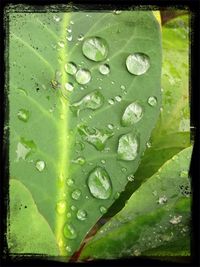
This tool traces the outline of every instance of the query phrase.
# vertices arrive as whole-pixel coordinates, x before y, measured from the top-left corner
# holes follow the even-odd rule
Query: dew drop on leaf
[[[122,14],[120,13],[123,11],[120,10],[115,10],[112,12],[116,15]]]
[[[20,109],[17,114],[18,119],[24,122],[27,122],[29,118],[29,111],[25,109]]]
[[[102,151],[105,147],[107,140],[113,136],[114,134],[112,131],[108,130],[100,130],[96,128],[90,128],[84,125],[81,125],[77,127],[79,132],[82,136],[84,140],[94,146],[97,150]]]
[[[66,38],[68,41],[72,41],[73,37],[71,34],[68,34],[66,37]]]
[[[99,71],[102,75],[106,75],[110,73],[110,68],[108,64],[103,64],[99,66]]]
[[[143,115],[143,110],[141,106],[138,103],[134,102],[127,106],[127,107],[124,112],[123,116],[122,117],[122,125],[125,126],[129,126],[134,125],[132,124],[139,122]]]
[[[77,208],[73,205],[71,207],[72,212],[73,210],[74,212]]]
[[[82,221],[86,220],[87,218],[87,212],[85,210],[81,210],[81,209],[77,211],[77,218]]]
[[[53,19],[57,22],[61,21],[60,20],[60,17],[59,17],[55,15],[54,17],[53,15]]]
[[[176,216],[175,216],[169,221],[170,223],[176,225],[174,224],[179,224],[181,222],[182,218],[182,216],[180,215]]]
[[[80,101],[74,103],[70,106],[72,110],[72,111],[76,111],[78,113],[81,111],[79,110],[90,109],[95,110],[101,107],[103,107],[102,106],[104,102],[104,98],[102,94],[97,90],[96,90],[92,92],[83,97]]]
[[[101,163],[104,164],[107,162],[105,160],[101,160]]]
[[[92,37],[85,39],[85,40],[82,47],[82,51],[84,55],[84,56],[93,61],[97,62],[105,60],[107,56],[108,52],[108,46],[105,40],[99,37]]]
[[[78,37],[78,41],[82,41],[84,39],[84,35],[82,34],[81,33]]]
[[[76,74],[76,81],[80,84],[87,84],[91,79],[91,74],[89,70],[85,69],[81,69],[77,71]]]
[[[127,180],[131,182],[132,182],[136,179],[135,178],[133,174],[129,174],[131,175],[128,175]]]
[[[112,105],[114,104],[114,100],[113,99],[109,99],[108,102],[111,106]]]
[[[129,55],[126,60],[126,66],[128,70],[131,74],[137,75],[141,75],[145,73],[146,73],[150,66],[149,57],[147,55],[140,53],[136,53]]]
[[[67,246],[65,247],[66,251],[70,253],[72,250],[70,246]]]
[[[161,196],[163,197],[159,197],[158,202],[157,200],[158,204],[162,204],[161,205],[166,203],[167,201],[167,197],[165,196]]]
[[[127,168],[124,167],[120,170],[124,173],[127,171]]]
[[[41,160],[40,160],[36,162],[35,166],[38,171],[42,172],[44,170],[45,166],[45,162]]]
[[[100,212],[103,214],[107,212],[107,208],[106,208],[103,206],[100,207]]]
[[[102,199],[107,199],[111,196],[112,190],[111,182],[110,177],[106,170],[105,169],[100,167],[96,167],[89,175],[88,180],[88,185],[90,192],[95,198]]]
[[[148,104],[153,107],[157,105],[157,98],[153,96],[152,96],[148,98]]]
[[[118,149],[118,158],[122,160],[129,161],[133,160],[137,157],[138,153],[139,143],[138,145],[138,140],[134,134],[132,133],[127,133],[129,134],[122,135],[119,140]]]
[[[72,92],[74,88],[73,84],[68,82],[68,83],[65,84],[65,89],[70,92]]]
[[[67,73],[71,75],[75,75],[76,71],[77,73],[77,68],[76,64],[72,62],[67,62],[69,63],[66,63],[64,67],[66,72]]]
[[[63,41],[59,41],[58,44],[59,47],[64,48],[65,45]]]
[[[118,95],[119,96],[115,96],[115,100],[118,102],[121,102],[122,98],[122,97]]]
[[[62,214],[65,213],[66,209],[66,204],[65,200],[60,200],[56,205],[56,210],[58,214]]]
[[[67,179],[67,183],[70,187],[71,186],[74,184],[74,180],[70,179]]]
[[[183,170],[183,171],[180,172],[180,177],[185,178],[189,177],[188,176],[188,171]]]
[[[108,129],[112,130],[114,127],[114,125],[113,124],[109,124],[107,125]]]
[[[78,200],[79,199],[81,195],[81,191],[77,189],[73,191],[71,195],[73,199]]]
[[[71,224],[66,223],[64,227],[63,231],[65,238],[70,239],[75,239],[77,236],[77,234],[74,228]]]
[[[17,155],[17,162],[20,158],[21,159],[25,160],[31,153],[35,152],[36,148],[36,147],[35,143],[31,140],[27,140],[22,137],[21,139],[20,137],[20,142],[18,142],[17,147],[16,153]]]
[[[81,165],[84,165],[86,162],[85,158],[81,157],[76,158],[78,159],[72,160],[72,164],[73,163]]]

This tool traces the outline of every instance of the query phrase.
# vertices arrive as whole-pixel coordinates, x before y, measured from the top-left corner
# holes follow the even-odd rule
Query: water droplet
[[[65,64],[65,69],[66,73],[73,75],[75,75],[76,71],[77,73],[77,68],[76,64],[72,62],[67,62],[69,63]]]
[[[120,10],[115,10],[112,12],[116,15],[122,14],[120,13],[123,11]]]
[[[114,125],[112,124],[108,124],[107,126],[111,131],[114,127]]]
[[[28,94],[26,90],[22,88],[18,88],[17,91],[26,96],[28,96]]]
[[[73,191],[71,195],[74,200],[78,200],[79,199],[81,195],[81,191],[77,189]]]
[[[66,202],[63,200],[59,201],[56,205],[56,211],[59,213],[57,214],[61,214],[65,213],[66,209]]]
[[[122,85],[119,87],[123,90],[122,91],[126,90],[126,87],[123,85]]]
[[[104,214],[107,212],[107,208],[106,208],[103,206],[100,207],[100,211],[103,215]]]
[[[139,146],[138,141],[136,137],[133,133],[127,133],[129,134],[122,135],[119,140],[118,149],[118,158],[122,160],[130,161],[135,159],[137,157],[138,151]]]
[[[181,222],[182,218],[182,216],[180,215],[176,216],[174,216],[169,222],[172,224],[177,224]]]
[[[105,147],[107,140],[112,137],[114,133],[108,130],[100,130],[96,128],[90,128],[84,125],[82,125],[78,126],[78,128],[79,133],[83,136],[83,139],[95,147],[97,150],[102,151]]]
[[[77,208],[73,205],[71,207],[72,212],[73,210],[74,212]]]
[[[188,171],[183,170],[183,171],[180,172],[180,177],[185,178],[189,177],[188,176]]]
[[[135,249],[133,252],[133,256],[140,256],[141,255],[141,251],[139,249]]]
[[[67,29],[67,32],[71,33],[72,31],[72,29],[70,25]]]
[[[151,142],[147,142],[146,144],[147,148],[153,147],[152,146]]]
[[[110,177],[106,170],[105,169],[100,167],[96,167],[90,174],[88,180],[88,186],[91,193],[95,198],[102,199],[107,199],[111,196],[112,190]]]
[[[104,75],[106,75],[110,73],[110,68],[108,64],[103,64],[99,66],[99,72]]]
[[[25,160],[27,157],[31,155],[31,153],[35,152],[36,148],[36,147],[35,143],[31,140],[27,140],[22,137],[21,139],[20,137],[20,142],[18,142],[17,147],[16,153],[17,155],[17,162],[20,158],[21,159]]]
[[[97,62],[100,61],[102,61],[106,59],[108,52],[108,46],[105,40],[99,37],[92,37],[85,39],[85,40],[82,47],[82,51],[84,55],[85,56],[89,59]]]
[[[91,74],[89,70],[83,69],[81,69],[77,71],[76,76],[76,81],[80,84],[87,84],[91,79]]]
[[[124,166],[121,170],[124,174],[127,170]]]
[[[67,179],[67,183],[70,187],[71,186],[74,184],[74,180],[72,179]]]
[[[134,102],[127,106],[127,107],[124,112],[123,116],[122,117],[122,125],[125,126],[129,126],[134,125],[132,124],[139,122],[143,115],[143,110],[141,106],[138,103]]]
[[[157,105],[157,98],[152,96],[148,98],[148,103],[149,105],[154,107],[155,106]]]
[[[111,106],[112,105],[114,104],[114,100],[113,99],[109,99],[108,102]]]
[[[65,84],[65,89],[70,92],[73,91],[74,87],[73,84],[68,82],[68,83]]]
[[[132,174],[130,174],[127,178],[128,181],[133,182],[135,179],[134,175]]]
[[[149,57],[147,55],[140,53],[136,53],[129,55],[126,60],[126,64],[128,71],[132,74],[137,75],[141,75],[145,73],[146,73],[150,66]]]
[[[27,122],[29,118],[29,111],[25,109],[20,109],[17,114],[18,119],[24,122]]]
[[[121,102],[122,98],[121,96],[115,96],[115,100],[118,102]]]
[[[114,199],[118,199],[120,195],[119,191],[118,193],[117,191],[114,197]]]
[[[66,223],[63,230],[64,234],[64,236],[68,239],[75,239],[77,236],[77,234],[74,228],[71,224]]]
[[[55,15],[54,17],[53,15],[53,19],[57,22],[61,21],[60,20],[60,17],[59,17]]]
[[[167,197],[165,196],[161,196],[163,197],[159,197],[158,202],[158,204],[162,204],[161,205],[166,203],[167,201]]]
[[[72,252],[72,250],[70,246],[66,246],[65,248],[67,252],[70,252],[68,253]]]
[[[87,212],[84,210],[78,210],[77,214],[77,218],[80,220],[82,220],[82,221],[87,219]]]
[[[85,158],[81,157],[76,158],[78,159],[72,160],[72,164],[73,163],[81,165],[84,165],[86,162]]]
[[[105,160],[101,160],[101,163],[104,164],[107,162]]]
[[[74,21],[70,21],[70,24],[73,25],[74,23]]]
[[[76,111],[77,114],[79,114],[80,110],[89,109],[95,110],[101,107],[103,107],[102,106],[104,102],[104,98],[102,94],[97,90],[96,90],[92,92],[83,97],[80,101],[73,103],[71,106],[72,111]]]
[[[35,166],[37,170],[41,172],[42,171],[44,170],[45,166],[45,162],[41,160],[37,161]]]
[[[172,159],[173,161],[178,159],[178,156],[176,155],[172,157]]]
[[[70,34],[69,33],[66,37],[67,40],[71,42],[73,38],[74,37]]]
[[[58,44],[61,48],[64,48],[65,45],[63,41],[59,41]]]
[[[66,216],[68,217],[66,218],[71,218],[71,213],[69,211]]]
[[[78,37],[78,41],[82,41],[84,39],[84,35],[82,34],[81,33]]]

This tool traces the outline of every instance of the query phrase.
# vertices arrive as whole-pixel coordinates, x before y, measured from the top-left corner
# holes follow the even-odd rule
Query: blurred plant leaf
[[[190,250],[188,240],[190,237],[190,230],[189,232],[191,211],[190,210],[190,180],[188,177],[189,166],[192,152],[192,146],[180,152],[162,166],[157,173],[150,178],[137,189],[128,201],[125,207],[100,229],[91,241],[87,243],[82,252],[80,259],[85,259],[89,258],[98,259],[105,259],[144,255],[150,255],[153,248],[152,255],[162,256],[161,246],[168,247],[165,254],[169,256],[174,253],[174,249],[170,250],[169,244],[184,242],[184,243],[179,249],[180,255],[185,253],[190,255]],[[184,246],[184,251],[180,252],[180,248]]]

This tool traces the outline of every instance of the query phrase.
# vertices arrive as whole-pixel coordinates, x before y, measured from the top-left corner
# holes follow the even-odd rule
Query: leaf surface
[[[161,71],[161,50],[159,25],[151,12],[135,11],[122,12],[118,14],[110,12],[22,13],[11,12],[9,16],[9,63],[10,143],[10,172],[12,176],[23,183],[31,193],[39,211],[47,221],[55,235],[60,249],[60,255],[70,256],[78,249],[85,235],[113,202],[126,185],[128,176],[136,171],[150,135],[158,117],[161,103],[160,79]],[[122,114],[131,102],[136,102],[141,105],[144,114],[138,122],[125,127],[121,125]],[[141,53],[148,70],[141,75],[134,75],[127,70],[126,63],[126,58],[134,53]],[[99,67],[103,64],[109,64],[110,71],[108,75],[100,74]],[[75,65],[77,69],[76,75],[69,75]],[[83,84],[89,77],[88,70],[92,76],[88,84]],[[106,58],[102,59],[105,47],[107,46]],[[70,62],[74,63],[70,70],[66,65]],[[90,38],[94,39],[87,44],[83,43]],[[130,70],[137,71],[141,69],[135,69],[134,64]]]
[[[102,259],[126,257],[131,255],[136,256],[143,255],[150,254],[150,250],[162,246],[168,245],[168,242],[176,242],[180,237],[188,245],[187,239],[189,238],[189,224],[191,212],[190,209],[190,181],[188,177],[188,173],[192,149],[193,148],[189,147],[180,152],[173,158],[165,163],[159,170],[159,171],[150,178],[137,189],[128,201],[125,207],[100,229],[91,241],[87,243],[82,252],[81,259],[91,258]],[[187,253],[189,253],[189,247],[187,247]],[[170,256],[170,251],[168,251],[168,256]]]
[[[135,174],[135,178],[134,183],[129,182],[126,187],[125,191],[121,194],[119,198],[110,209],[106,216],[110,217],[117,213],[124,205],[126,201],[141,184],[145,180],[150,177],[168,160],[185,148],[189,147],[191,145],[190,122],[190,117],[189,78],[189,16],[185,15],[172,20],[164,25],[162,28],[162,47],[163,51],[162,74],[162,110],[159,116],[156,126],[153,131],[149,142],[149,146],[146,150],[142,158],[140,165]]]
[[[59,251],[56,241],[55,236],[48,224],[44,218],[39,212],[30,193],[24,185],[20,182],[14,179],[10,179],[10,204],[9,208],[10,212],[8,223],[10,223],[8,235],[8,241],[9,251],[13,254],[43,254],[55,256],[58,255]]]

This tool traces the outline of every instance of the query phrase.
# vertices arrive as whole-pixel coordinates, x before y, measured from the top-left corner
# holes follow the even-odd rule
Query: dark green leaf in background
[[[87,243],[82,252],[81,259],[93,258],[94,259],[106,259],[145,255],[152,255],[163,256],[162,246],[168,247],[164,254],[169,256],[174,254],[173,243],[179,244],[179,256],[182,254],[190,255],[190,196],[191,192],[190,185],[190,180],[188,177],[189,166],[192,152],[192,146],[185,149],[168,161],[150,178],[137,189],[128,201],[125,207],[100,229],[92,240]],[[183,246],[183,251],[180,250]],[[162,252],[159,254],[159,249]],[[156,249],[154,253],[153,249]]]

